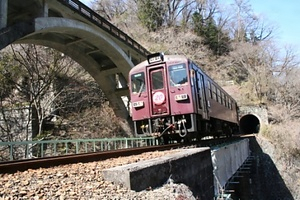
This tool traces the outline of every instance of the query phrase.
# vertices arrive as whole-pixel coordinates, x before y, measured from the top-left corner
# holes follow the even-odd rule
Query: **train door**
[[[198,113],[199,111],[202,115],[203,119],[208,119],[208,110],[206,100],[204,78],[203,74],[201,72],[197,71],[196,74],[197,85],[196,88],[197,92],[197,97]]]
[[[168,115],[170,114],[169,101],[169,97],[167,91],[167,86],[165,69],[165,65],[161,65],[157,67],[157,66],[149,68],[148,69],[147,71],[149,79],[149,92],[150,108],[151,116],[154,117],[157,115]]]

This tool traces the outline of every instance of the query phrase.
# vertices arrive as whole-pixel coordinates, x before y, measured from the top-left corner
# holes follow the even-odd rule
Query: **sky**
[[[249,3],[252,7],[253,11],[257,14],[262,16],[267,19],[270,23],[275,25],[277,27],[275,32],[275,37],[278,37],[278,42],[282,44],[279,45],[292,45],[295,49],[295,50],[300,52],[300,26],[299,22],[300,18],[300,0],[289,0],[285,1],[279,0],[249,0]]]
[[[300,22],[299,24],[300,18],[300,0],[285,0],[287,1],[279,0],[248,0],[248,4],[251,5],[253,12],[258,16],[260,16],[270,24],[275,27],[275,32],[273,32],[274,38],[280,47],[284,48],[286,46],[292,46],[295,51],[300,53]],[[93,1],[93,0],[80,0],[84,3],[90,7]],[[225,2],[230,0],[219,0]]]

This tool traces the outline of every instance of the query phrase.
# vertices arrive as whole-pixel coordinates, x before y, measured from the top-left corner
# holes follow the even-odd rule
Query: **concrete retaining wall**
[[[211,150],[211,153],[214,170],[214,181],[215,195],[217,195],[221,193],[220,189],[224,188],[224,187],[227,182],[232,176],[239,168],[244,162],[250,154],[249,147],[249,139],[245,139],[240,141],[226,146]]]
[[[171,178],[176,183],[183,183],[189,187],[195,196],[199,197],[201,199],[213,199],[214,195],[212,167],[211,155],[210,148],[196,148],[192,149],[182,149],[180,152],[153,159],[131,164],[108,169],[103,171],[104,178],[109,181],[123,185],[131,190],[140,191],[150,187],[154,188],[162,185],[167,182]]]
[[[249,155],[249,140],[247,139],[226,146],[211,150],[207,147],[203,148],[183,149],[176,153],[153,159],[131,164],[108,169],[104,170],[103,173],[105,179],[124,186],[132,190],[139,191],[144,190],[150,187],[153,188],[159,187],[166,183],[171,178],[176,183],[182,183],[188,186],[192,191],[194,196],[200,199],[212,199],[220,194],[219,189],[222,189],[230,178],[243,163]]]
[[[254,106],[241,106],[239,109],[239,118],[241,118],[245,115],[251,114],[255,116],[259,119],[260,124],[268,124],[268,112],[266,107]]]

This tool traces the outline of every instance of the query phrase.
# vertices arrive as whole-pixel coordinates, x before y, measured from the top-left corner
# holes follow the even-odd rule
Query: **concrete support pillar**
[[[0,29],[5,28],[7,25],[7,16],[8,4],[8,0],[1,0],[0,3]]]
[[[49,10],[48,5],[45,0],[43,2],[43,17],[48,17],[48,12]]]
[[[127,86],[127,82],[124,76],[122,75],[124,74],[119,73],[114,76],[116,76],[116,80],[117,84],[116,83],[117,86],[115,87],[120,88],[126,88]]]

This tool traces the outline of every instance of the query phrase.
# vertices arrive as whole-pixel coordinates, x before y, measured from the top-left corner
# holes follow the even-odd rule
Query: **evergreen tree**
[[[137,14],[139,19],[144,26],[150,31],[154,31],[156,30],[163,25],[164,17],[164,10],[162,4],[162,2],[158,0],[155,1],[151,0],[137,0],[138,9],[138,13]]]
[[[221,29],[218,28],[212,16],[204,20],[203,16],[199,13],[195,12],[192,17],[193,23],[193,29],[197,35],[203,37],[204,41],[203,44],[208,46],[213,52],[216,55],[222,55],[229,52],[229,45],[230,39],[227,35],[223,33]]]
[[[202,16],[199,12],[195,12],[192,16],[193,31],[199,36],[204,36],[204,21]]]

